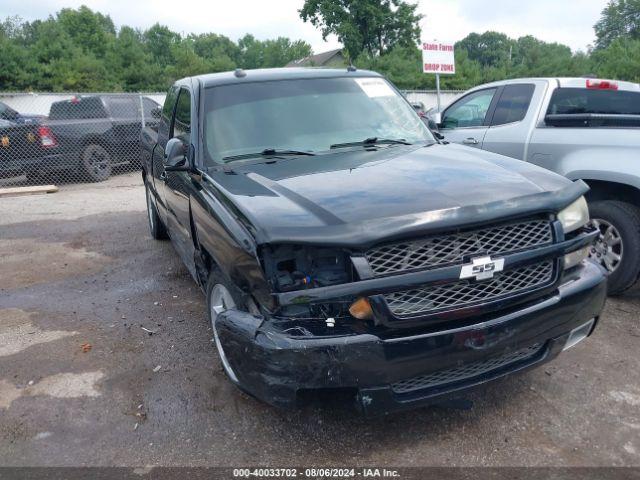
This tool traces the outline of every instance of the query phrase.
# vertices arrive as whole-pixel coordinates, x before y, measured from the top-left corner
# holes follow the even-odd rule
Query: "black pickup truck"
[[[374,72],[349,70],[284,69],[230,72],[181,79],[168,92],[157,132],[145,130],[147,150],[143,170],[151,234],[156,240],[168,236],[193,277],[205,292],[213,334],[222,365],[229,379],[243,390],[276,406],[290,406],[318,389],[353,394],[357,405],[367,413],[381,413],[444,401],[488,381],[544,363],[591,334],[597,323],[607,294],[604,270],[587,259],[588,249],[598,234],[588,226],[589,213],[583,196],[589,188],[581,181],[574,182],[533,165],[459,145],[439,143],[394,86]]]
[[[43,158],[38,170],[29,172],[32,176],[53,171],[65,170],[78,177],[82,175],[92,181],[103,181],[110,177],[114,165],[123,164],[140,164],[140,133],[142,128],[158,126],[158,118],[153,113],[159,113],[159,105],[150,98],[134,94],[119,94],[117,95],[84,95],[53,103],[47,119],[41,123],[50,130],[54,144],[49,150],[47,156]]]

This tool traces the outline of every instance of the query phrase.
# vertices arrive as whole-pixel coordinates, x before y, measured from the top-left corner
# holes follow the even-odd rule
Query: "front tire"
[[[224,312],[231,309],[246,311],[244,295],[222,273],[218,268],[214,266],[209,276],[206,292],[208,317],[212,328],[215,342],[221,364],[225,373],[234,384],[239,386],[239,381],[229,362],[225,353],[224,348],[220,340],[216,323],[219,316]]]
[[[640,208],[625,202],[610,200],[591,202],[589,208],[593,226],[599,230],[600,234],[595,244],[590,251],[590,258],[604,267],[609,274],[608,283],[608,295],[620,295],[633,286],[640,275]]]

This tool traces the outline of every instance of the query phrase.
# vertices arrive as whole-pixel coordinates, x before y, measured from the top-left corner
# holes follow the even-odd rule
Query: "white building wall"
[[[431,108],[437,108],[437,94],[435,90],[409,90],[403,92],[408,100],[412,103],[420,102],[424,104],[425,110],[429,110]],[[462,95],[465,91],[441,91],[441,108],[443,109]]]

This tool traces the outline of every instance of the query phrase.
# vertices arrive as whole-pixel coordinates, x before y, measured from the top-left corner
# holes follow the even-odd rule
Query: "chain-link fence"
[[[149,93],[86,94],[0,94],[0,187],[50,183],[56,184],[103,181],[114,175],[132,171],[140,168],[142,133],[148,129],[157,129],[161,107],[165,94]]]
[[[156,137],[152,130],[157,130],[161,107],[164,101],[165,93],[85,93],[81,94],[25,93],[0,93],[0,187],[55,183],[59,184],[104,181],[112,176],[140,169],[141,151],[141,140]],[[420,104],[425,111],[436,103],[435,91],[405,91],[405,96],[412,102]],[[454,100],[461,92],[442,92],[444,106]]]

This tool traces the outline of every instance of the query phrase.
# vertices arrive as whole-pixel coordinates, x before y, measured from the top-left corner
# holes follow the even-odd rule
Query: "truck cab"
[[[593,219],[601,234],[591,252],[591,257],[609,271],[609,293],[618,295],[634,285],[640,273],[640,164],[637,160],[640,146],[640,85],[628,82],[587,78],[532,78],[507,80],[484,85],[471,89],[433,118],[445,140],[504,155],[535,164],[560,174],[572,180],[583,179],[591,188],[587,196]]]

